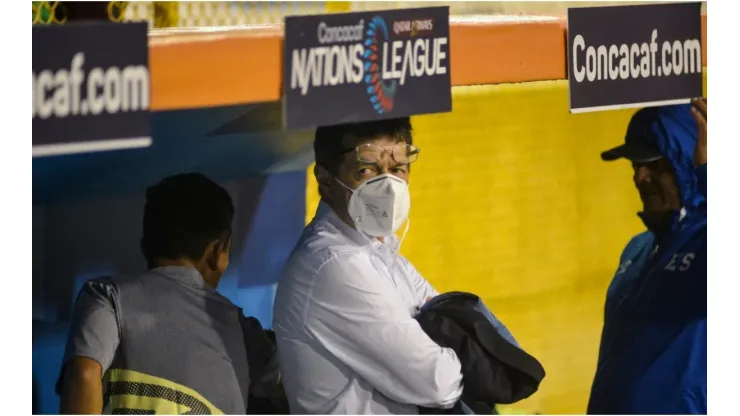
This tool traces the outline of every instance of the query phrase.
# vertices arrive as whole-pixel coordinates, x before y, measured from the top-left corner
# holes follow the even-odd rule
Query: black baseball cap
[[[621,145],[608,150],[601,153],[601,157],[603,161],[613,161],[622,158],[624,158],[634,163],[644,163],[654,161],[662,158],[663,157],[661,153],[646,143],[638,140],[630,140],[628,137],[624,144]]]
[[[605,151],[600,154],[603,161],[613,161],[619,159],[624,158],[634,163],[642,163],[651,162],[662,158],[663,156],[659,150],[655,147],[655,135],[651,127],[659,118],[661,114],[661,108],[644,108],[635,113],[631,119],[625,135],[625,143],[621,145]]]

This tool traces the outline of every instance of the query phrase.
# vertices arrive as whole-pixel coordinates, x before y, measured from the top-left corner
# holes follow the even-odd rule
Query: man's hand
[[[691,111],[693,116],[697,123],[698,129],[698,138],[694,153],[694,162],[697,167],[701,166],[707,163],[707,98],[698,98],[692,100],[692,106]]]

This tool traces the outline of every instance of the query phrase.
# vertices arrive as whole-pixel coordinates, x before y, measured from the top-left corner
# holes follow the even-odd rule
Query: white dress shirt
[[[313,221],[307,226],[289,259],[278,286],[274,306],[274,327],[283,382],[292,413],[307,414],[417,414],[417,406],[449,408],[458,400],[462,392],[461,364],[453,350],[439,346],[426,335],[414,317],[427,298],[438,294],[408,261],[397,253],[398,238],[386,238],[385,244],[370,238],[344,223],[327,204],[322,202]]]

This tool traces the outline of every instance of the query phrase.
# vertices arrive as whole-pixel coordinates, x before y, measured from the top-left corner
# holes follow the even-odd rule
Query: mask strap
[[[400,249],[401,245],[403,242],[409,229],[410,223],[410,219],[406,219],[406,225],[401,237],[398,242],[396,249],[394,250],[395,256],[394,254],[391,266],[391,270],[394,270],[399,256],[400,256]]]
[[[341,185],[343,187],[348,190],[352,193],[353,193],[356,191],[345,184],[340,180],[338,178],[334,177],[335,181]]]
[[[405,228],[403,232],[396,248],[396,254],[400,253],[400,249],[401,245],[406,237],[408,231],[410,226],[410,219],[407,218]]]

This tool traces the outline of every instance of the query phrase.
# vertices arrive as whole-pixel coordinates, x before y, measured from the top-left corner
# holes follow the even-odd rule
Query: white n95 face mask
[[[402,179],[390,174],[384,174],[366,180],[353,190],[337,179],[340,184],[352,192],[348,205],[348,213],[353,220],[357,229],[373,237],[386,237],[395,233],[408,218],[410,207],[410,197],[407,183]]]

